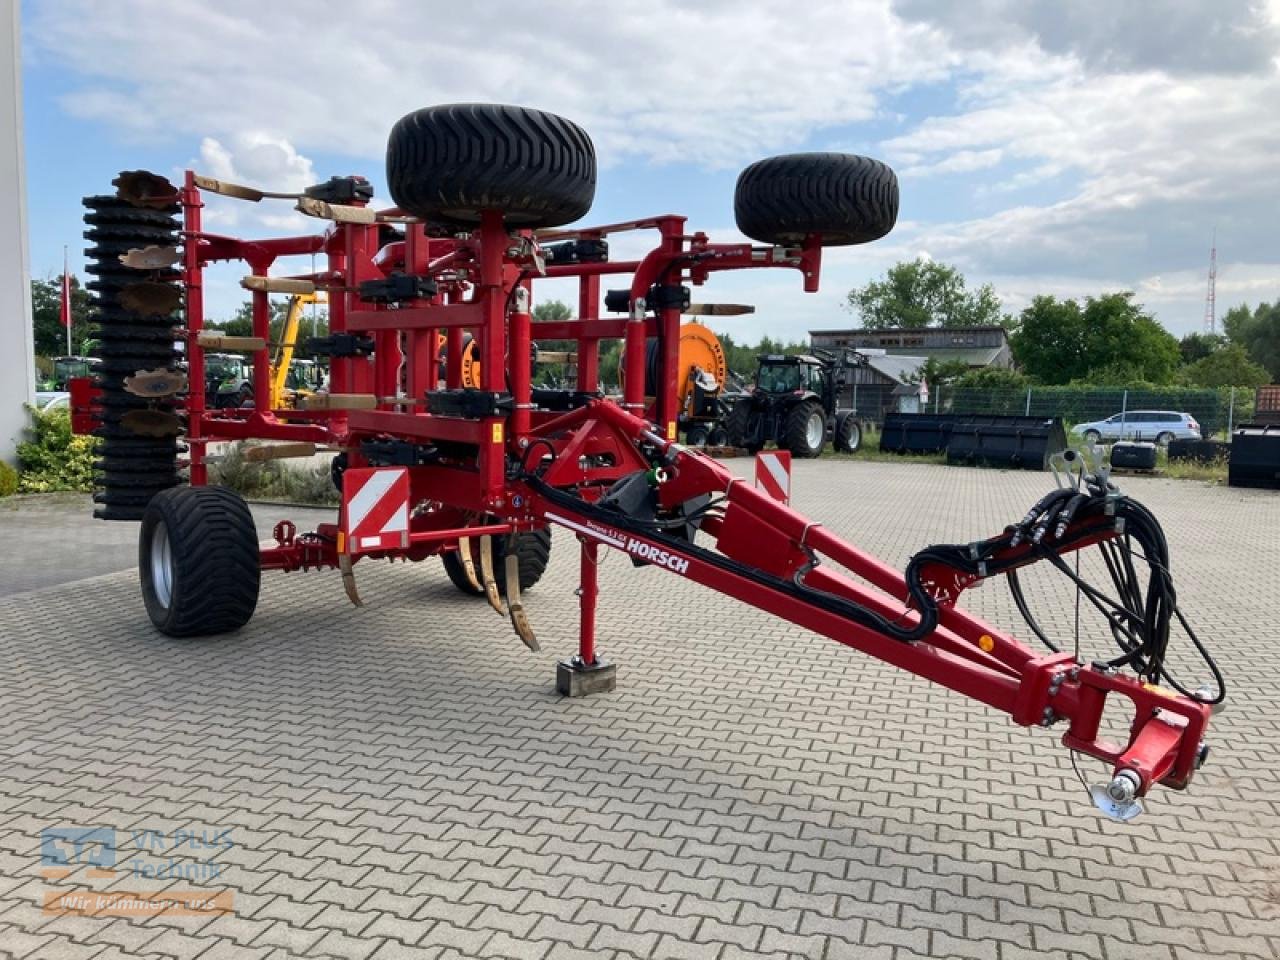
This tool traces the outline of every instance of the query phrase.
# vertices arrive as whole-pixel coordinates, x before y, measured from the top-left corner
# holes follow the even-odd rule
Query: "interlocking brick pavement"
[[[1280,614],[1280,495],[1153,479],[1127,479],[1123,484],[1165,521],[1182,603],[1230,675],[1233,703],[1213,724],[1211,762],[1187,794],[1160,790],[1136,823],[1115,825],[1094,814],[1054,731],[1020,729],[994,712],[661,571],[608,555],[602,566],[601,650],[620,665],[616,693],[568,702],[553,693],[554,660],[573,651],[576,618],[574,541],[558,532],[550,574],[527,598],[545,652],[530,655],[486,604],[457,594],[436,564],[359,564],[363,610],[348,606],[336,573],[267,574],[257,616],[240,634],[209,640],[171,641],[149,630],[131,571],[8,594],[0,605],[0,958],[455,958],[462,957],[845,958],[1264,958],[1280,947],[1280,664],[1272,634]],[[797,507],[900,567],[921,545],[986,536],[1021,516],[1050,480],[1044,475],[841,460],[796,464]],[[122,862],[135,856],[133,831],[232,830],[214,880],[91,876],[83,865],[62,880],[42,877],[41,829],[98,826],[119,830]],[[232,915],[117,918],[44,914],[44,892],[75,887],[122,891],[230,888],[235,898]],[[1074,594],[1039,571],[1027,578],[1043,623],[1072,643]],[[967,595],[968,607],[1009,628],[1019,623],[1005,590],[993,582]],[[33,540],[20,512],[0,512],[3,541],[32,558],[57,548]],[[192,870],[207,856],[188,847],[163,855]],[[1097,650],[1098,624],[1082,614],[1084,651]],[[87,539],[109,529],[80,513]],[[1201,679],[1185,655],[1181,673]]]

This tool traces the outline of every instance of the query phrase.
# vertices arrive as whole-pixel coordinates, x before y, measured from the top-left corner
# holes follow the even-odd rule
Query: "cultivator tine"
[[[338,563],[341,574],[344,589],[351,603],[358,608],[364,605],[358,592],[353,570],[353,563],[350,554],[340,554]]]
[[[294,278],[270,277],[255,275],[251,275],[241,278],[240,285],[244,288],[252,291],[304,295],[314,294],[318,291],[315,283],[310,280]]]
[[[458,541],[458,552],[464,574],[471,587],[478,592],[484,589],[477,578],[474,562],[471,551],[471,542],[469,537],[460,537]]]
[[[534,633],[522,604],[519,580],[519,559],[515,550],[514,544],[510,544],[504,560],[505,570],[505,581],[508,610],[513,628],[526,647],[535,652],[540,651],[540,645]]]
[[[724,303],[692,303],[680,311],[683,315],[694,316],[735,316],[755,313],[755,307],[751,305]]]
[[[329,203],[314,198],[302,196],[298,199],[295,209],[304,214],[321,219],[325,219],[340,223],[374,224],[378,219],[376,211],[371,208]]]
[[[179,262],[181,254],[175,246],[161,246],[153,245],[142,248],[132,249],[118,257],[119,261],[125,266],[133,269],[144,270],[158,270],[168,268]]]
[[[194,175],[194,182],[196,186],[205,191],[252,202],[258,202],[265,198],[282,199],[297,199],[305,195],[297,192],[272,192],[218,180],[214,178],[198,175]]]
[[[178,201],[178,189],[166,178],[147,171],[124,171],[111,182],[117,189],[117,197],[136,206],[160,209],[171,206]]]
[[[492,537],[488,535],[481,535],[479,542],[479,550],[483,587],[490,606],[501,615],[505,614],[494,575],[494,570],[492,548]]]

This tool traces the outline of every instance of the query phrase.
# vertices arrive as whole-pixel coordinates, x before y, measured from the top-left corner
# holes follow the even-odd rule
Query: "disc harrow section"
[[[186,381],[176,343],[175,312],[181,302],[181,272],[170,267],[151,268],[130,266],[126,260],[149,262],[141,253],[176,249],[180,241],[179,204],[151,201],[144,207],[117,196],[90,196],[83,200],[86,211],[86,271],[91,277],[93,346],[90,353],[100,361],[95,368],[95,386],[101,390],[101,427],[96,430],[98,458],[95,462],[95,517],[106,520],[138,521],[154,494],[182,483],[177,457],[186,449],[179,442],[183,424],[180,415]]]

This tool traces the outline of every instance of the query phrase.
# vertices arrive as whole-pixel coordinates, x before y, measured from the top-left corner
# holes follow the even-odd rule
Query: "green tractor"
[[[67,391],[69,382],[73,378],[92,376],[93,368],[100,362],[95,358],[80,356],[62,356],[54,359],[51,374],[38,381],[37,390],[44,392]]]
[[[209,409],[247,407],[253,405],[254,396],[250,365],[243,356],[224,353],[205,353],[205,377],[206,405]]]
[[[862,426],[854,410],[838,410],[838,401],[852,368],[866,363],[866,358],[852,351],[836,353],[815,349],[811,354],[759,356],[754,386],[733,402],[724,424],[731,445],[756,453],[770,442],[798,457],[814,458],[819,456],[829,440],[841,452],[856,452],[862,441]]]

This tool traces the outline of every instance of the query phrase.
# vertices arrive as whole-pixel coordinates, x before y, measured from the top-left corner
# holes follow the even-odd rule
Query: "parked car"
[[[36,408],[42,413],[51,412],[57,410],[70,410],[70,393],[62,391],[38,391],[36,395]]]
[[[1103,420],[1077,424],[1072,429],[1072,433],[1092,443],[1105,441],[1128,440],[1152,441],[1166,446],[1172,439],[1201,439],[1200,425],[1190,414],[1170,411],[1134,410],[1116,414]]]

